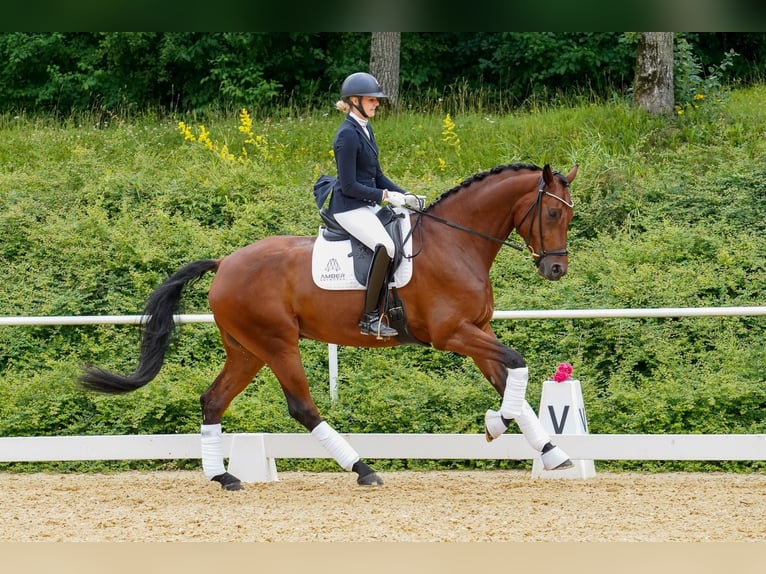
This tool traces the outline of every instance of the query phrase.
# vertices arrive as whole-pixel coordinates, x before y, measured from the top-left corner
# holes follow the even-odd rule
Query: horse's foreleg
[[[543,427],[538,417],[527,401],[524,400],[520,413],[513,417],[530,446],[541,453],[541,459],[546,470],[558,470],[570,468],[573,464],[566,453],[559,447],[553,444],[550,437]],[[503,434],[507,429],[511,420],[502,415],[501,411],[490,410],[485,413],[485,434],[487,441],[491,441]]]
[[[515,420],[531,447],[540,453],[545,470],[569,468],[573,465],[564,451],[553,444],[533,410],[525,398],[528,380],[528,370],[521,354],[499,342],[488,325],[483,330],[470,325],[465,332],[458,331],[449,344],[450,350],[471,356],[484,375],[502,397],[500,411],[488,410],[485,415],[485,434],[487,441],[492,441],[502,435],[509,427],[511,420]]]
[[[526,403],[526,392],[528,381],[528,367],[522,367],[510,368],[506,366],[499,369],[497,365],[491,364],[482,370],[501,395],[502,399],[500,410],[496,411],[488,410],[485,416],[485,429],[487,441],[493,440],[504,433],[507,429],[510,421],[520,416]],[[494,383],[502,379],[495,374],[505,370],[505,385]]]
[[[222,488],[228,490],[242,490],[241,480],[225,471],[221,421],[223,414],[235,397],[244,390],[265,363],[248,352],[227,335],[223,334],[224,345],[227,353],[227,360],[221,372],[212,384],[200,397],[202,412],[201,439],[201,456],[204,475],[209,479],[220,483]]]
[[[523,406],[526,402],[526,392],[528,381],[528,369],[526,366],[518,368],[506,368],[507,373],[500,411],[503,416],[507,418],[516,418],[522,411]]]

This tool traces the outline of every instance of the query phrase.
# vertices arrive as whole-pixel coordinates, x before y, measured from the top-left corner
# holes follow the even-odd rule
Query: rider
[[[341,88],[341,99],[336,104],[336,108],[347,115],[335,134],[333,146],[339,182],[332,195],[328,209],[339,225],[373,251],[373,258],[367,281],[364,312],[359,324],[361,333],[381,337],[395,337],[399,332],[384,323],[378,309],[382,295],[387,288],[386,283],[390,264],[395,254],[395,244],[376,215],[383,201],[399,208],[407,203],[416,206],[417,197],[407,193],[383,174],[378,158],[378,148],[369,119],[374,117],[381,98],[387,98],[375,77],[367,73],[360,72],[349,75],[344,81]]]

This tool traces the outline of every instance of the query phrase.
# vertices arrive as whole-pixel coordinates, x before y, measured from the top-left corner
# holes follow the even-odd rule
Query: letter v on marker
[[[563,411],[560,424],[558,422],[556,417],[555,410],[553,405],[548,405],[549,415],[550,415],[555,434],[561,434],[561,432],[565,426],[568,413],[569,409],[569,405],[565,405]]]

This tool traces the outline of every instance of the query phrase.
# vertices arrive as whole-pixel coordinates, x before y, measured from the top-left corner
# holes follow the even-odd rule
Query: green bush
[[[529,161],[567,171],[576,162],[581,169],[572,189],[576,210],[569,237],[570,271],[555,284],[539,277],[528,255],[502,249],[491,271],[497,309],[757,306],[766,296],[764,170],[766,154],[766,89],[733,90],[714,120],[701,117],[652,118],[619,102],[603,105],[577,103],[505,115],[468,113],[447,117],[439,112],[383,114],[375,120],[384,170],[410,190],[434,199],[468,175],[505,163]],[[308,112],[254,121],[252,132],[266,142],[244,162],[229,159],[181,136],[177,121],[150,114],[107,124],[85,114],[60,121],[23,116],[0,116],[0,228],[1,238],[0,315],[139,315],[149,294],[164,278],[190,260],[219,257],[253,241],[274,234],[314,235],[319,223],[310,189],[318,173],[332,172],[331,140],[341,117]],[[536,409],[542,383],[563,360],[572,363],[583,388],[592,433],[763,433],[766,428],[764,382],[764,322],[757,317],[494,321],[497,337],[523,354],[531,370],[529,400]],[[106,397],[84,393],[74,384],[81,365],[92,362],[119,372],[131,372],[138,357],[138,331],[134,325],[3,327],[0,331],[0,436],[162,433],[195,433],[200,429],[199,396],[219,373],[225,355],[213,324],[182,325],[158,379],[130,396]],[[470,359],[428,348],[340,349],[339,401],[331,402],[327,382],[327,347],[322,343],[301,341],[302,356],[319,411],[341,432],[482,432],[482,413],[500,400]],[[289,416],[282,390],[266,367],[226,411],[223,425],[228,432],[303,432]],[[604,462],[603,468],[752,470],[761,463]],[[382,468],[512,468],[528,464],[515,461],[378,461]],[[205,125],[213,140],[237,152],[243,143],[236,113],[212,118]],[[68,470],[196,467],[197,461],[64,463],[45,467]],[[209,313],[205,294],[212,275],[186,292],[183,312]],[[332,461],[280,461],[280,468],[332,469]],[[35,469],[40,465],[2,465],[16,470]]]

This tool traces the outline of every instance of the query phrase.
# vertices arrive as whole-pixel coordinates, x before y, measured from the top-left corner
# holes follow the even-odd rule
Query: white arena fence
[[[558,434],[554,440],[575,460],[659,460],[766,461],[766,434],[728,435],[695,434],[631,435]],[[57,436],[53,437],[0,437],[0,462],[199,459],[201,455],[200,434],[169,435]],[[364,459],[533,459],[537,456],[522,435],[508,433],[488,444],[482,434],[348,434],[344,435]],[[276,458],[332,458],[309,433],[234,433],[224,435],[224,453],[230,462],[246,469],[249,475],[269,474]],[[745,307],[500,311],[495,312],[493,319],[574,319],[766,315],[766,307]],[[117,316],[0,317],[0,326],[23,326],[109,324],[138,324],[142,315]],[[178,323],[213,322],[213,315],[176,315]],[[330,345],[330,377],[337,376],[337,365],[333,366],[334,346]],[[253,471],[252,464],[263,467]]]

